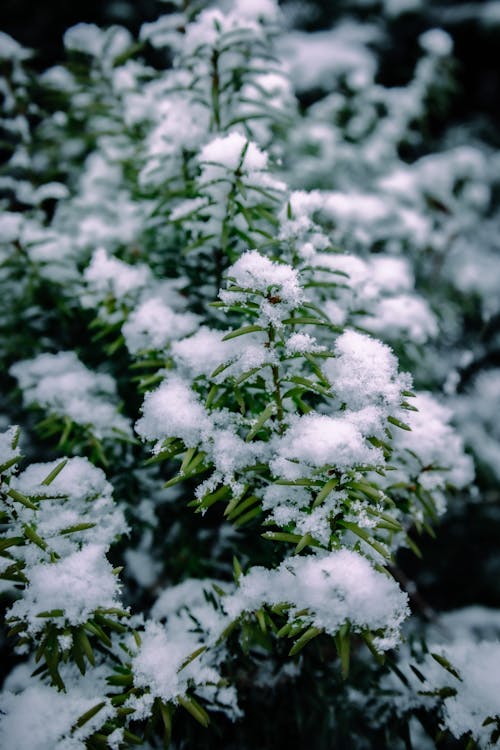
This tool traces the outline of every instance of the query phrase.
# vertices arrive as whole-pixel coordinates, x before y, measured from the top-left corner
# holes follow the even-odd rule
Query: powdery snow
[[[221,364],[232,358],[241,348],[241,341],[237,340],[222,341],[224,333],[220,331],[203,326],[190,337],[172,343],[172,353],[176,361],[190,372],[193,378],[202,375],[207,377]]]
[[[457,425],[469,449],[473,451],[480,464],[485,467],[496,477],[500,479],[500,427],[498,419],[498,409],[491,407],[500,403],[500,369],[494,368],[482,372],[475,378],[472,387],[465,393],[455,397],[453,403]]]
[[[150,268],[144,264],[130,265],[108,254],[105,249],[99,248],[94,252],[90,264],[85,270],[83,275],[88,291],[100,299],[110,295],[120,300],[128,294],[138,292],[151,283],[152,275]]]
[[[292,355],[296,354],[313,353],[321,352],[326,350],[326,347],[319,344],[314,337],[306,333],[294,333],[287,340],[285,346],[287,354]]]
[[[168,376],[158,388],[146,395],[142,409],[143,415],[136,424],[136,430],[143,439],[160,441],[156,446],[159,451],[162,441],[167,437],[175,436],[182,439],[187,447],[195,447],[212,428],[212,422],[197,396],[186,381],[179,376],[173,374]]]
[[[18,426],[11,426],[5,431],[0,432],[0,467],[11,462],[19,456],[19,448],[13,448],[13,443],[17,442],[17,438],[19,430]],[[9,468],[11,472],[15,468],[15,464],[11,464]]]
[[[360,409],[369,405],[378,405],[387,409],[396,410],[403,399],[401,392],[411,386],[410,375],[398,374],[398,361],[388,346],[369,336],[348,330],[336,339],[334,347],[335,358],[328,359],[324,366],[324,371],[338,399],[351,409]]]
[[[178,633],[176,638],[169,637],[164,626],[150,621],[141,637],[141,646],[138,654],[133,661],[134,683],[137,687],[148,688],[154,696],[166,701],[174,700],[177,696],[186,692],[188,688],[188,673],[178,671],[183,662],[198,646],[197,639],[190,634]]]
[[[435,338],[438,334],[438,326],[436,317],[430,309],[428,303],[419,297],[408,295],[398,295],[380,300],[375,304],[371,315],[360,319],[361,325],[375,334],[393,339],[398,337],[407,336],[412,341],[418,344],[423,344],[431,338]]]
[[[79,502],[89,498],[94,499],[100,496],[110,497],[112,492],[112,486],[106,479],[104,472],[99,468],[93,465],[86,457],[74,457],[66,460],[65,466],[47,486],[42,483],[54,469],[61,464],[61,459],[45,463],[37,463],[31,464],[12,480],[11,485],[26,495],[44,495],[50,497],[70,497]]]
[[[106,720],[114,715],[114,710],[108,700],[100,711],[81,727],[71,732],[72,727],[80,717],[92,708],[103,701],[103,696],[107,690],[106,680],[107,672],[106,668],[98,666],[82,676],[74,666],[62,664],[60,668],[61,673],[67,687],[67,692],[60,692],[29,675],[33,667],[18,666],[9,677],[4,690],[0,697],[2,712],[0,716],[0,746],[9,750],[57,750],[85,750],[87,738],[102,727]]]
[[[451,678],[445,681],[456,689],[456,695],[445,700],[444,722],[456,738],[469,731],[483,746],[487,746],[492,727],[483,725],[485,718],[500,716],[500,641],[486,641],[478,644],[457,642],[443,649],[445,657],[450,661],[460,674],[462,681]]]
[[[234,131],[229,134],[215,138],[201,149],[199,157],[200,164],[213,166],[212,163],[235,172],[239,165],[242,171],[261,171],[267,167],[267,155],[240,133]],[[210,172],[205,166],[205,180]]]
[[[311,413],[294,420],[284,435],[275,442],[275,456],[270,463],[273,472],[277,476],[289,479],[295,479],[310,473],[310,468],[333,467],[342,470],[368,464],[379,464],[383,462],[382,451],[369,445],[360,429],[343,416],[333,417],[321,414]]]
[[[303,300],[303,293],[299,281],[298,271],[290,266],[285,264],[271,261],[254,249],[245,253],[228,269],[227,276],[234,281],[236,285],[250,290],[254,290],[266,294],[270,291],[274,296],[278,296],[293,309],[297,307]],[[224,302],[231,300],[231,294],[226,291],[222,297]]]
[[[38,534],[49,544],[49,549],[64,557],[78,550],[85,543],[99,544],[107,548],[121,535],[128,531],[122,509],[113,502],[111,485],[107,482],[103,471],[81,456],[68,459],[64,467],[48,485],[42,482],[62,463],[57,460],[52,462],[32,464],[10,482],[11,486],[28,497],[40,498],[37,512],[18,504],[16,521],[12,524],[12,532],[22,535],[22,523],[34,524]],[[25,560],[28,565],[49,559],[49,552],[43,552],[33,544],[13,548],[12,556]],[[70,534],[60,533],[83,523],[94,526]]]
[[[370,81],[375,73],[376,64],[374,55],[367,49],[366,42],[377,37],[376,26],[358,24],[352,21],[344,21],[331,29],[312,32],[292,31],[282,36],[278,44],[279,52],[288,65],[293,83],[298,92],[321,88],[327,91],[336,84],[340,77],[346,76],[351,83]]]
[[[173,340],[186,336],[198,327],[199,317],[192,313],[182,313],[174,312],[171,307],[158,297],[153,297],[143,302],[133,312],[122,328],[122,332],[125,338],[126,345],[132,355],[144,350],[162,350]]]
[[[17,63],[26,60],[32,56],[32,51],[24,47],[9,35],[2,31],[0,31],[0,59],[15,62]]]
[[[110,375],[93,372],[84,365],[73,351],[61,351],[56,354],[45,353],[39,355],[33,359],[20,361],[11,367],[10,372],[18,380],[26,405],[36,405],[59,417],[68,417],[76,423],[89,428],[97,438],[117,437],[117,433],[131,434],[131,429],[129,420],[117,412],[117,402],[116,383]]]
[[[420,475],[419,482],[428,489],[443,488],[447,484],[460,488],[472,483],[474,472],[472,459],[464,453],[463,440],[450,424],[452,413],[450,409],[442,405],[430,393],[419,393],[416,398],[411,399],[412,403],[419,411],[403,412],[399,416],[411,426],[411,432],[400,430],[395,431],[394,444],[396,449],[410,451],[417,456],[420,463],[420,470],[425,467],[425,472]],[[432,466],[437,470],[429,470]],[[412,460],[409,455],[408,460]]]
[[[347,622],[355,631],[384,629],[386,635],[375,639],[376,648],[386,650],[395,646],[399,640],[398,628],[409,613],[406,594],[401,591],[395,581],[374,570],[366,559],[359,554],[348,550],[340,550],[324,555],[288,558],[277,568],[273,570],[257,567],[241,578],[239,588],[234,594],[224,600],[224,606],[230,617],[237,617],[243,612],[257,610],[264,604],[291,603],[290,620],[297,611],[308,610],[305,620],[333,635]]]
[[[90,543],[82,549],[55,563],[41,563],[29,569],[29,584],[23,594],[23,598],[16,601],[9,611],[9,616],[21,618],[27,622],[29,632],[35,634],[43,629],[48,620],[36,616],[42,612],[60,610],[64,611],[64,618],[71,626],[84,623],[96,609],[119,607],[119,583],[117,577],[113,574],[111,565],[105,557],[105,547]]]

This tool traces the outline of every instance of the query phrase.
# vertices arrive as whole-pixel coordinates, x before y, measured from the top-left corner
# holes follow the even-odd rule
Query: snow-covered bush
[[[419,625],[408,625],[412,587],[405,585],[396,561],[399,549],[421,556],[421,540],[475,477],[465,440],[492,474],[498,473],[499,431],[483,398],[499,393],[497,371],[477,372],[483,341],[464,353],[459,342],[469,303],[486,324],[498,314],[493,283],[479,274],[467,240],[480,224],[489,238],[496,220],[490,212],[498,157],[483,146],[452,141],[439,152],[403,159],[423,149],[429,112],[451,96],[451,39],[438,28],[420,36],[422,55],[407,86],[388,88],[377,82],[376,46],[384,27],[342,19],[334,29],[313,34],[287,30],[275,0],[230,0],[201,6],[189,3],[141,28],[137,43],[126,29],[79,24],[64,34],[68,60],[37,77],[29,69],[29,52],[5,35],[0,36],[5,114],[1,127],[9,133],[8,176],[0,176],[0,353],[7,381],[0,438],[0,588],[11,645],[0,706],[0,745],[13,750],[144,747],[214,747],[226,731],[227,747],[253,748],[251,726],[275,721],[259,693],[263,687],[294,696],[296,722],[285,699],[275,726],[291,722],[304,740],[318,714],[326,734],[354,748],[411,741],[415,718],[436,743],[440,725],[448,737],[487,748],[499,741],[496,678],[482,683],[481,672],[499,651],[498,642],[459,639],[446,646],[413,648]],[[321,91],[320,99],[302,114],[296,95]],[[495,247],[479,249],[496,266]],[[311,43],[325,51],[312,63]]]

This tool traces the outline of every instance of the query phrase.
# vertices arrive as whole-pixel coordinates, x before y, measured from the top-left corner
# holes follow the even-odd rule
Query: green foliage
[[[245,728],[239,747],[282,747],[292,742],[280,728],[294,726],[312,747],[343,746],[410,746],[411,712],[400,705],[396,681],[432,738],[465,680],[463,655],[404,645],[400,664],[395,654],[409,609],[395,560],[400,547],[421,556],[420,545],[444,509],[450,488],[468,486],[472,466],[441,405],[415,390],[386,339],[412,368],[436,324],[433,313],[413,290],[408,266],[389,249],[412,244],[412,223],[384,214],[381,227],[344,228],[336,212],[350,217],[356,210],[335,192],[293,190],[311,153],[304,131],[313,115],[301,116],[275,45],[280,15],[275,3],[233,3],[221,10],[190,5],[143,27],[137,43],[119,26],[104,31],[85,24],[66,32],[67,62],[37,78],[25,70],[24,52],[13,46],[14,62],[6,77],[15,144],[11,148],[12,194],[2,201],[0,326],[5,335],[0,351],[7,382],[5,413],[22,427],[29,462],[22,464],[17,427],[0,434],[0,576],[10,650],[0,741],[26,750],[16,721],[29,714],[32,747],[48,748],[215,747]],[[446,94],[445,60],[429,47],[409,87],[417,101],[399,118],[386,88],[358,89],[346,79],[342,113],[332,99],[334,127],[346,130],[344,155],[385,138],[375,115],[384,103],[395,130],[385,152],[393,159],[436,97]],[[413,304],[420,315],[418,327],[387,318],[383,304]],[[160,45],[168,47],[173,67],[156,71],[148,62],[148,51]],[[371,257],[362,246],[372,230],[386,248]],[[466,742],[485,741],[473,725],[464,732]],[[360,171],[377,171],[363,151]],[[364,111],[372,114],[364,128],[354,126]],[[497,732],[496,715],[482,724]],[[369,217],[383,209],[367,201]],[[361,247],[346,248],[351,233]]]

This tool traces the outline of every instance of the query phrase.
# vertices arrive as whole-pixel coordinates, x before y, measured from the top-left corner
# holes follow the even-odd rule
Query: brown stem
[[[279,425],[280,434],[284,432],[284,413],[279,376],[279,369],[277,365],[272,365],[271,369],[274,388],[274,397],[277,409],[277,417]],[[268,329],[268,336],[269,344],[271,347],[275,340],[275,328],[271,325]]]
[[[217,49],[214,49],[212,55],[211,61],[212,67],[212,89],[211,94],[212,98],[213,120],[215,128],[218,132],[220,129],[220,105],[219,94],[220,80],[218,66],[219,53]]]

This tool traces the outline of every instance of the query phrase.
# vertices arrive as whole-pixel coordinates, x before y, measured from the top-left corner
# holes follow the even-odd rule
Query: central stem
[[[274,397],[277,409],[277,418],[279,426],[279,431],[281,435],[284,431],[285,426],[284,423],[284,412],[281,391],[278,365],[274,364],[271,367],[274,389]],[[275,328],[271,325],[268,329],[268,337],[270,348],[271,348],[275,341]]]
[[[219,51],[214,49],[211,57],[212,71],[212,89],[211,93],[212,101],[213,119],[214,129],[220,132],[220,102],[219,97],[220,79],[218,67]]]

